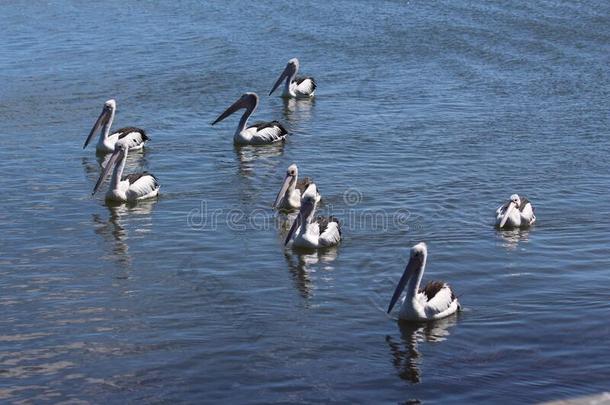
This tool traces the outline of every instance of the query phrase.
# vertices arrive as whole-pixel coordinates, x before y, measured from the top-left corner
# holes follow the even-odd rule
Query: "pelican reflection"
[[[315,98],[300,99],[290,98],[283,98],[283,114],[287,122],[298,124],[298,123],[305,122],[309,121],[311,119],[315,103]]]
[[[116,259],[120,265],[128,268],[131,266],[132,260],[128,245],[129,235],[128,228],[137,233],[144,233],[151,230],[152,225],[151,214],[156,202],[157,201],[144,201],[137,204],[130,204],[108,203],[105,206],[109,212],[108,219],[104,219],[100,214],[93,214],[92,217],[95,228],[95,233],[101,236],[105,243],[109,248],[108,256]]]
[[[240,175],[247,177],[253,177],[255,170],[255,165],[259,165],[259,170],[275,170],[275,166],[279,163],[274,158],[282,156],[284,152],[284,142],[273,143],[273,144],[258,146],[235,146],[234,148],[238,161],[238,170]]]
[[[392,358],[392,362],[397,371],[400,378],[413,383],[417,383],[421,382],[421,374],[420,367],[423,361],[421,353],[418,349],[418,345],[423,342],[438,343],[447,339],[450,334],[449,329],[456,324],[459,314],[431,322],[419,323],[407,322],[401,321],[397,322],[400,332],[400,341],[396,341],[392,336],[386,336],[386,341],[389,347]]]
[[[518,247],[519,243],[526,243],[529,241],[529,237],[531,230],[523,228],[513,228],[515,229],[500,230],[496,230],[496,234],[501,240],[502,246],[506,249],[510,251],[514,250]]]
[[[331,264],[337,257],[337,247],[321,250],[295,250],[285,252],[285,257],[296,288],[303,298],[311,298],[314,289],[313,278],[313,274],[319,271],[331,271],[335,269]],[[332,277],[327,272],[325,276],[319,277],[327,280]]]

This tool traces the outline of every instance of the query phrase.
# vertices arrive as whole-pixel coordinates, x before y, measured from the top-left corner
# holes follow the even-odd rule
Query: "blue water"
[[[609,198],[610,106],[610,3],[597,0],[580,2],[356,1],[286,3],[266,0],[248,5],[235,1],[111,2],[7,2],[0,4],[0,192],[0,401],[177,402],[332,402],[527,403],[606,391],[610,380]],[[93,148],[82,150],[82,143],[106,99],[118,100],[116,127],[133,125],[145,128],[152,139],[143,153],[131,153],[128,171],[147,169],[160,178],[160,199],[134,206],[108,207],[101,194],[89,196],[100,170]],[[343,220],[344,240],[338,248],[312,255],[282,248],[284,220],[270,209],[289,163],[316,180],[324,199],[322,208]],[[425,279],[449,280],[465,309],[461,314],[430,325],[401,324],[384,313],[413,243],[427,241],[430,255]],[[293,134],[284,146],[235,149],[231,141],[237,117],[211,127],[210,122],[246,90],[258,92],[262,100],[254,118],[281,120]],[[299,56],[302,74],[313,75],[319,84],[315,101],[290,103],[266,95],[288,59]],[[527,196],[535,204],[538,224],[528,231],[498,232],[493,227],[494,209],[514,192]]]

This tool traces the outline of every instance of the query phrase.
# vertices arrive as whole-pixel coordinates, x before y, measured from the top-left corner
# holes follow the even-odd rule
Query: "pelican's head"
[[[280,190],[273,205],[274,208],[278,207],[281,202],[286,196],[286,194],[291,187],[295,185],[298,177],[298,169],[297,165],[293,163],[288,168],[285,176],[284,181]]]
[[[301,196],[302,203],[304,202],[308,203],[310,202],[315,203],[317,200],[317,187],[315,183],[311,182],[307,187],[303,193],[302,198]]]
[[[125,154],[127,153],[129,148],[127,144],[124,140],[119,140],[115,145],[115,152],[119,151],[121,154]]]
[[[108,108],[114,110],[116,109],[116,101],[114,99],[110,99],[104,103],[104,108]]]
[[[294,163],[290,165],[287,170],[286,173],[287,176],[291,176],[295,178],[298,176],[298,168],[296,164]]]
[[[410,259],[414,259],[418,260],[427,256],[427,246],[425,242],[420,242],[412,247],[410,250]]]
[[[101,128],[109,122],[111,118],[113,113],[116,109],[116,103],[114,99],[110,99],[104,103],[104,106],[102,111],[95,123],[88,136],[84,144],[83,149],[86,147],[91,140],[94,134]]]
[[[411,247],[409,261],[397,286],[391,299],[387,312],[390,313],[408,282],[411,277],[422,272],[425,266],[427,257],[427,246],[423,241]]]
[[[510,202],[514,203],[517,208],[519,208],[521,204],[521,200],[518,194],[514,194],[510,196]]]
[[[256,93],[250,92],[245,93],[236,101],[221,114],[212,124],[213,125],[223,120],[230,115],[239,110],[243,108],[247,110],[251,113],[255,110],[258,104],[258,97]]]
[[[295,76],[298,71],[299,67],[299,62],[297,58],[291,58],[288,62],[285,68],[273,86],[269,94],[270,96],[274,92],[279,85],[285,80],[289,80]]]
[[[286,69],[290,70],[292,73],[296,73],[298,71],[299,67],[299,61],[297,58],[293,58],[289,60],[287,64]]]

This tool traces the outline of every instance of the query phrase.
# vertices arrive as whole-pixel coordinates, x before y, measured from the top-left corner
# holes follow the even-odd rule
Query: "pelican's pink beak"
[[[286,192],[290,186],[291,182],[294,180],[294,176],[290,175],[291,174],[286,174],[284,181],[280,190],[277,196],[273,205],[273,208],[277,208],[280,204],[286,193]]]
[[[87,138],[82,148],[85,149],[91,140],[94,134],[109,121],[112,111],[108,106],[105,106],[102,112],[96,121]]]
[[[219,122],[223,120],[235,112],[242,108],[248,109],[251,113],[255,109],[258,101],[258,97],[253,93],[247,93],[243,95],[222,113],[211,125],[214,125]]]
[[[121,156],[126,151],[122,148],[117,147],[111,157],[107,164],[103,169],[101,174],[95,185],[93,190],[92,195],[94,195],[110,172],[115,164],[120,155]]]

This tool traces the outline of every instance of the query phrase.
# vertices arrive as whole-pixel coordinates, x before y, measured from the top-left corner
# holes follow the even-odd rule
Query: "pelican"
[[[516,194],[510,195],[510,200],[501,206],[496,211],[496,224],[499,228],[510,227],[526,227],[532,225],[536,220],[534,213],[534,208],[527,198],[522,198]]]
[[[124,143],[120,142],[116,144],[115,151],[107,164],[103,170],[93,190],[92,195],[95,194],[113,167],[114,169],[109,189],[106,194],[106,200],[110,201],[127,202],[134,202],[150,198],[157,196],[160,187],[155,176],[147,172],[130,174],[125,176],[123,174],[129,148]]]
[[[313,97],[316,89],[316,85],[315,80],[311,77],[296,77],[299,67],[299,62],[297,58],[294,58],[289,60],[285,68],[273,86],[269,94],[270,95],[274,92],[281,83],[285,80],[285,84],[282,97],[287,98],[306,98]]]
[[[109,134],[111,126],[113,122],[116,109],[116,101],[112,99],[105,102],[102,112],[95,123],[84,144],[83,149],[87,147],[93,136],[102,127],[96,148],[97,153],[110,153],[115,151],[115,146],[118,141],[125,143],[131,151],[143,148],[144,144],[150,139],[146,134],[144,130],[134,127],[128,127],[122,128],[115,132]]]
[[[289,210],[301,208],[301,194],[307,189],[309,185],[314,184],[311,178],[308,177],[298,180],[298,169],[297,165],[293,163],[287,169],[283,184],[279,192],[273,205],[274,208]],[[319,202],[321,197],[318,191],[316,194],[316,202]]]
[[[245,109],[234,135],[234,143],[238,145],[249,145],[268,144],[280,141],[284,141],[288,133],[286,129],[277,121],[255,123],[251,126],[247,126],[248,119],[258,106],[258,96],[254,93],[249,92],[244,94],[234,103],[221,114],[211,125],[214,125],[240,109]]]
[[[314,248],[320,248],[329,247],[338,244],[341,238],[341,231],[339,221],[333,217],[318,217],[314,219],[315,210],[316,210],[318,192],[315,184],[311,183],[304,192],[301,201],[300,211],[290,229],[284,243],[286,245],[293,239],[293,247]]]
[[[395,305],[403,290],[407,289],[406,296],[402,299],[400,308],[399,319],[411,321],[427,321],[439,319],[446,317],[461,309],[457,298],[447,283],[436,281],[428,282],[423,289],[419,288],[425,268],[427,256],[427,247],[425,243],[421,242],[411,248],[409,261],[391,299],[387,312],[389,314]]]

